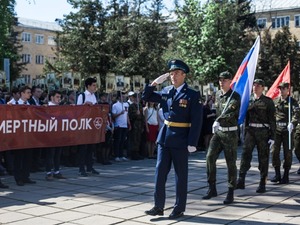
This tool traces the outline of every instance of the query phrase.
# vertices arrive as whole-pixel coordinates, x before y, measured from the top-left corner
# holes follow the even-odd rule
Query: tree
[[[228,70],[234,73],[251,46],[255,38],[250,35],[245,28],[251,29],[254,24],[255,19],[254,15],[250,12],[250,1],[210,1],[201,8],[199,0],[185,0],[185,5],[182,10],[178,10],[178,27],[179,31],[182,35],[177,36],[180,38],[179,47],[183,57],[193,68],[195,77],[203,82],[208,82],[215,81],[219,73],[225,70]]]
[[[24,65],[24,64],[19,62],[20,57],[18,54],[18,50],[22,47],[19,42],[17,38],[19,32],[15,32],[13,28],[17,23],[15,16],[14,8],[15,4],[15,0],[2,0],[0,7],[0,22],[1,20],[0,27],[0,70],[3,70],[3,62],[4,58],[10,59],[10,69],[11,81],[18,77],[20,72]]]
[[[106,11],[102,4],[102,1],[98,0],[92,1],[85,1],[67,0],[72,5],[74,9],[78,9],[78,11],[74,13],[72,12],[63,19],[60,23],[62,31],[59,35],[58,43],[60,52],[65,63],[64,69],[68,69],[68,71],[79,72],[85,76],[90,76],[93,74],[106,74],[109,68],[108,63],[107,47],[103,44],[106,36],[105,26],[106,22]]]
[[[296,89],[299,88],[299,74],[300,60],[300,56],[298,52],[299,50],[297,43],[297,38],[293,35],[291,33],[289,29],[289,27],[285,26],[283,28],[276,33],[272,44],[273,53],[274,67],[273,71],[274,73],[273,75],[274,81],[286,65],[288,61],[289,60],[290,60],[291,66],[291,81],[293,85]]]
[[[107,44],[110,50],[110,61],[111,69],[113,72],[131,76],[140,74],[149,79],[160,73],[165,64],[163,58],[163,54],[168,45],[168,39],[167,26],[165,22],[165,18],[161,15],[161,12],[163,5],[161,0],[153,0],[149,8],[143,7],[144,1],[138,1],[140,0],[134,2],[133,7],[126,11],[123,9],[128,9],[129,5],[119,5],[117,9],[114,1],[113,4],[110,8],[114,9],[109,19],[107,33]]]

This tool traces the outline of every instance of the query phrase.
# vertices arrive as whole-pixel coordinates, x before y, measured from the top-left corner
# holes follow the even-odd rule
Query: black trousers
[[[30,169],[32,154],[32,149],[22,149],[18,150],[14,150],[13,155],[14,153],[14,177],[16,181],[25,181],[29,179],[30,173]]]
[[[78,148],[78,154],[79,160],[78,158],[79,166],[79,170],[80,172],[91,171],[93,167],[93,154],[96,147],[96,144],[89,144],[85,145],[80,145]],[[85,167],[86,165],[86,169],[85,171]]]

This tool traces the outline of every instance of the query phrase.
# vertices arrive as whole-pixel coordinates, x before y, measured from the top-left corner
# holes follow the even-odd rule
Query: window
[[[48,36],[48,45],[56,45],[55,38],[52,36]]]
[[[36,64],[44,64],[44,56],[42,55],[36,55]]]
[[[44,44],[44,35],[36,34],[35,37],[35,43],[38,44]]]
[[[295,27],[300,27],[300,15],[295,15]]]
[[[23,79],[25,82],[25,84],[30,84],[31,82],[31,75],[27,74],[23,74],[22,77],[23,78],[25,79]]]
[[[258,19],[257,20],[257,26],[261,29],[266,28],[267,19],[265,18],[260,18]]]
[[[31,55],[29,54],[22,54],[22,63],[31,63]]]
[[[48,56],[48,59],[49,63],[53,64],[56,60],[56,57],[52,56]]]
[[[272,18],[272,28],[279,28],[285,26],[289,26],[289,22],[290,18],[289,16],[283,16],[285,17],[280,17]]]
[[[23,32],[22,35],[22,42],[31,42],[31,34],[29,33]]]
[[[300,41],[298,39],[297,44],[298,49],[300,49]]]

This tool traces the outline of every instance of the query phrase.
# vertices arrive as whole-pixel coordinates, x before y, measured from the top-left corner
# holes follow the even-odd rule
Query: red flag
[[[288,63],[284,69],[273,84],[271,88],[268,91],[266,95],[267,96],[273,99],[274,99],[279,96],[280,92],[278,88],[279,84],[283,82],[286,82],[290,84],[290,61],[288,61]]]

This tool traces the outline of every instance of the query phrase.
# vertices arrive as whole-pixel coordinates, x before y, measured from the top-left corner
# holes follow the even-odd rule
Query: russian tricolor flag
[[[260,37],[258,36],[254,44],[241,64],[236,74],[233,79],[231,84],[231,88],[235,91],[240,94],[241,98],[241,104],[239,116],[238,124],[242,124],[244,121],[245,116],[248,108],[250,96],[252,91],[253,82],[254,80],[255,74],[258,58],[260,46]]]

